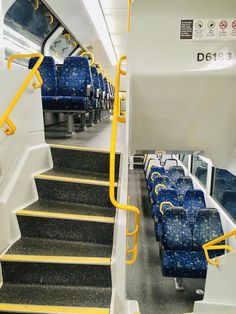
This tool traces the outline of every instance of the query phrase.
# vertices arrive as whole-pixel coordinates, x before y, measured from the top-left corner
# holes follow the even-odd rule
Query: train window
[[[229,213],[235,220],[236,218],[236,176],[235,176],[228,171],[226,170],[220,169],[216,169],[215,174],[213,188],[213,196]]]
[[[181,162],[182,162],[187,169],[188,169],[189,165],[189,155],[184,154],[180,154],[180,158],[179,156]]]
[[[74,49],[79,47],[79,46],[75,39],[70,35],[66,29],[64,29],[61,33],[53,42],[50,47],[50,55],[51,55],[56,59],[57,63],[63,63],[63,60],[72,53]]]
[[[29,53],[41,51],[41,48],[44,41],[49,34],[54,31],[59,24],[58,20],[54,17],[44,4],[40,1],[30,0],[16,0],[10,8],[6,14],[4,21],[4,36],[5,56],[6,60],[11,54],[20,53]],[[23,65],[28,65],[28,60],[19,60],[19,62],[23,62]]]
[[[194,176],[195,175],[204,186],[206,186],[207,180],[207,175],[208,167],[207,163],[206,163],[198,156],[194,156],[193,161],[193,168],[192,172]]]

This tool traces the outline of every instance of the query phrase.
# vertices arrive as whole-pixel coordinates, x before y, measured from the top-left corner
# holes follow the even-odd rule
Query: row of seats
[[[97,123],[101,118],[101,112],[105,110],[107,112],[113,107],[114,97],[114,87],[108,82],[107,78],[103,78],[102,74],[98,72],[96,66],[89,66],[89,60],[85,57],[68,57],[64,60],[64,64],[60,68],[59,74],[57,74],[57,70],[55,62],[52,57],[45,57],[39,69],[41,75],[43,80],[42,93],[43,110],[53,112],[61,112],[69,114],[79,113],[84,117],[88,111],[90,114],[90,125],[94,122]],[[37,58],[32,58],[29,62],[29,67],[31,70],[37,61]]]
[[[205,198],[202,190],[194,189],[193,183],[191,178],[186,176],[183,168],[178,166],[178,162],[175,158],[176,165],[169,168],[165,167],[165,160],[171,160],[173,165],[173,156],[152,156],[152,158],[146,158],[144,166],[145,176],[147,183],[147,187],[152,207],[152,214],[154,221],[156,237],[160,244],[160,255],[162,263],[162,271],[164,276],[173,277],[202,278],[206,277],[207,264],[204,253],[202,249],[202,245],[223,234],[219,213],[216,209],[212,209],[206,208]],[[212,258],[225,253],[221,251],[214,251],[210,253]],[[159,161],[162,160],[162,165]]]

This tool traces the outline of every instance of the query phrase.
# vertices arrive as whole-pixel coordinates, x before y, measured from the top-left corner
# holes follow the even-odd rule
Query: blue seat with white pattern
[[[163,247],[162,256],[162,272],[164,276],[182,278],[182,277],[189,278],[205,278],[207,270],[207,262],[202,247],[202,245],[210,241],[223,235],[223,232],[219,214],[217,210],[213,209],[200,209],[197,214],[196,218],[196,222],[192,236],[191,230],[187,220],[187,212],[183,209],[179,209],[170,213],[171,209],[167,209],[166,214],[166,218],[163,219],[163,228],[162,243]],[[223,250],[209,252],[210,257],[213,258],[225,253]]]
[[[196,190],[188,190],[186,191],[183,203],[183,209],[184,207],[187,211],[188,219],[190,223],[192,230],[193,230],[196,215],[198,210],[206,207],[205,199],[203,191],[198,189],[194,189]]]
[[[163,167],[159,166],[153,165],[150,170],[147,182],[147,187],[149,191],[151,191],[154,185],[155,178],[162,176],[166,175],[165,174],[165,169]]]
[[[180,166],[173,166],[169,168],[168,173],[169,176],[172,182],[172,183],[174,187],[176,183],[179,178],[185,176],[185,174],[184,169]]]
[[[105,109],[106,109],[106,91],[105,87],[104,80],[102,73],[99,73],[99,78],[102,94],[102,108]]]
[[[190,177],[185,176],[177,179],[175,186],[175,188],[177,192],[179,200],[179,205],[182,206],[183,204],[185,194],[187,190],[193,190],[194,188],[192,180]]]
[[[98,71],[96,66],[92,66],[91,69],[92,78],[94,90],[94,108],[99,108],[101,104],[100,105],[101,93],[101,85],[100,83]]]
[[[163,189],[159,191],[157,198],[157,202],[153,207],[153,213],[155,228],[156,238],[157,240],[161,239],[162,229],[162,224],[163,218],[167,209],[171,207],[175,207],[178,206],[178,197],[177,193],[175,189],[167,188],[169,189]]]
[[[169,177],[165,176],[155,177],[153,187],[149,194],[151,199],[152,204],[155,205],[157,202],[158,193],[160,189],[159,188],[160,186],[164,186],[166,188],[171,188],[171,183]]]

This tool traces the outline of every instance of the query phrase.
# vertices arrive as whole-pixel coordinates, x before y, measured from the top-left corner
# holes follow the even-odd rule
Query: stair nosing
[[[0,261],[3,262],[18,262],[35,263],[39,263],[66,264],[88,265],[110,266],[111,264],[111,258],[97,257],[84,257],[62,256],[53,256],[35,255],[31,255],[11,254],[5,254],[0,257]]]
[[[109,308],[100,308],[78,307],[58,306],[38,305],[18,304],[4,303],[0,303],[0,311],[2,310],[14,313],[16,311],[24,313],[38,313],[45,314],[49,313],[58,314],[64,314],[68,313],[75,314],[109,314]]]
[[[110,154],[110,151],[105,149],[96,148],[90,147],[77,146],[69,145],[53,144],[49,144],[51,148],[63,149],[74,150],[89,152],[93,152],[102,153]],[[120,154],[120,152],[116,152],[116,154]]]
[[[68,214],[62,213],[58,213],[47,211],[42,211],[24,210],[24,209],[16,212],[17,216],[22,216],[44,218],[61,219],[70,220],[85,221],[89,222],[106,223],[114,224],[115,220],[116,219],[112,217],[87,215]]]
[[[105,186],[109,187],[110,183],[108,179],[108,181],[100,180],[88,179],[84,179],[68,177],[52,175],[48,175],[38,174],[34,176],[35,179],[46,180],[56,181],[63,182],[77,183],[94,185],[103,186]],[[117,187],[117,183],[115,183],[115,187]]]

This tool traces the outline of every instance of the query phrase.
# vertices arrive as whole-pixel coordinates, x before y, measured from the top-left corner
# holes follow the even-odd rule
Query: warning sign
[[[193,33],[193,20],[181,20],[180,38],[181,39],[192,39]]]
[[[235,19],[232,23],[232,28],[236,30],[236,21]]]
[[[208,19],[204,18],[188,19],[181,20],[180,39],[183,40],[213,40],[236,40],[236,18],[226,18],[220,19],[212,17]]]
[[[219,22],[221,23],[219,24],[220,28],[224,30],[225,29],[228,27],[228,22],[225,20]]]

